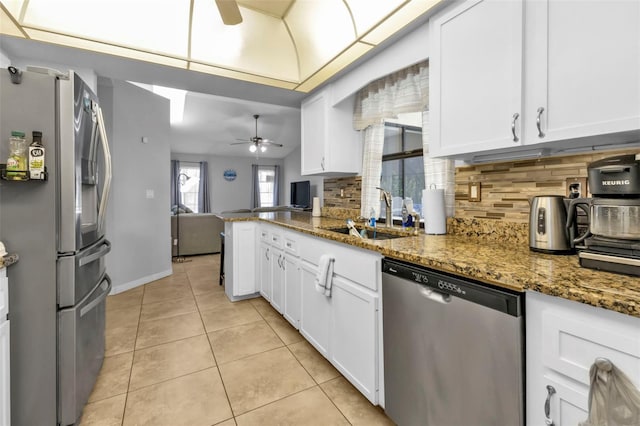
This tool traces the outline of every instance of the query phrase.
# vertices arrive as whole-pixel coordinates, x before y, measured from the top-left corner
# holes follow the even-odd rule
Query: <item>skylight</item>
[[[311,91],[346,66],[432,8],[439,0],[238,0],[243,22],[234,26],[223,25],[214,0],[0,0],[0,33],[30,39],[228,77],[305,92]]]

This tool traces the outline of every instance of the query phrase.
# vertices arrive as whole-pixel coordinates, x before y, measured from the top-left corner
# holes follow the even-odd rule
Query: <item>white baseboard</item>
[[[156,280],[163,278],[172,274],[173,273],[172,269],[171,269],[143,277],[136,280],[125,283],[118,285],[114,285],[111,290],[110,295],[114,295],[137,287]]]

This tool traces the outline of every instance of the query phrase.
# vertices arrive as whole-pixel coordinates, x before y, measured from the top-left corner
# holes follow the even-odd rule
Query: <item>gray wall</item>
[[[229,157],[206,155],[199,155],[172,153],[171,159],[196,162],[207,161],[209,169],[210,179],[211,212],[220,212],[228,210],[245,209],[250,208],[251,192],[251,164],[268,165],[280,165],[283,174],[283,159],[270,159],[250,157]],[[234,169],[238,177],[233,181],[226,181],[223,177],[223,172],[228,169]],[[283,190],[285,186],[281,174],[280,185],[280,204],[288,204],[288,198],[284,198]],[[169,212],[169,201],[164,208]],[[168,160],[165,169],[170,170]]]
[[[169,100],[128,83],[101,78],[98,82],[98,92],[104,112],[110,144],[114,174],[110,202],[107,214],[107,237],[112,243],[112,251],[107,257],[107,270],[112,279],[115,293],[158,279],[171,273],[169,194],[170,171],[169,167],[170,149]],[[140,142],[143,136],[148,138],[148,144]]]
[[[299,181],[309,180],[311,187],[311,197],[320,197],[321,206],[323,203],[323,176],[301,176],[301,148],[299,147],[287,156],[284,160],[283,170],[284,200],[281,204],[289,204],[290,200],[290,182]]]

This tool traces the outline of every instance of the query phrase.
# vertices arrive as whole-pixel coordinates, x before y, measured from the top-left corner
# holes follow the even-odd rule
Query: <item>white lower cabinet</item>
[[[380,302],[381,278],[381,258],[379,254],[346,245],[315,238],[300,246],[300,263],[302,274],[302,299],[300,333],[321,353],[373,404],[382,404],[380,391],[383,374],[381,363],[382,343]],[[315,287],[315,279],[320,258],[323,254],[331,254],[335,260],[334,265],[331,291],[329,297],[317,291]]]
[[[323,356],[329,358],[329,340],[331,313],[331,299],[315,290],[315,277],[318,269],[315,266],[303,261],[301,263],[302,281],[301,292],[302,294],[300,332]]]
[[[268,244],[264,243],[260,243],[259,256],[259,275],[258,279],[260,288],[259,289],[261,296],[270,302],[271,300],[271,290],[272,286],[271,281],[271,248]]]
[[[301,286],[302,282],[301,269],[299,265],[299,260],[295,257],[288,254],[283,254],[284,278],[284,310],[283,315],[296,329],[300,329],[301,311]]]
[[[257,285],[256,274],[257,261],[256,238],[256,223],[249,221],[244,222],[225,222],[225,291],[228,297],[232,300],[238,300],[254,294],[260,290]]]
[[[10,322],[7,317],[9,311],[8,300],[8,282],[5,268],[1,268],[0,271],[0,425],[11,425],[10,408]]]
[[[346,279],[337,276],[333,279],[331,302],[331,362],[343,375],[371,401],[376,401],[378,386],[377,376],[378,360],[378,313],[379,299],[378,295]]]
[[[284,288],[284,264],[283,266],[284,256],[282,250],[272,246],[270,258],[271,258],[271,304],[279,313],[283,314]]]
[[[640,390],[640,319],[612,311],[534,292],[526,292],[526,341],[527,425],[545,425],[552,421],[555,426],[575,426],[588,418],[588,400],[590,381],[589,370],[595,359],[600,357],[608,359],[629,377]],[[549,407],[548,420],[545,406]]]
[[[327,359],[372,403],[382,405],[383,387],[381,313],[381,254],[285,229],[269,224],[259,224],[256,242],[259,247],[256,262],[260,294]],[[320,256],[330,254],[335,259],[331,294],[326,296],[316,290],[315,284]]]

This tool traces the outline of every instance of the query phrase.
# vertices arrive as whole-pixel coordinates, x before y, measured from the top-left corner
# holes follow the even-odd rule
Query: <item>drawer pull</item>
[[[551,396],[555,394],[556,392],[555,388],[551,385],[547,385],[546,387],[548,394],[547,392],[547,397],[545,403],[544,409],[545,415],[545,424],[548,426],[555,426],[553,420],[550,416],[550,410]]]
[[[539,138],[543,138],[545,137],[545,133],[541,130],[541,116],[544,111],[544,107],[539,107],[537,111],[536,125],[537,127],[538,132],[538,136]]]
[[[513,137],[513,142],[517,142],[520,140],[519,139],[516,134],[516,122],[519,117],[519,113],[514,113],[512,118],[511,129]]]

